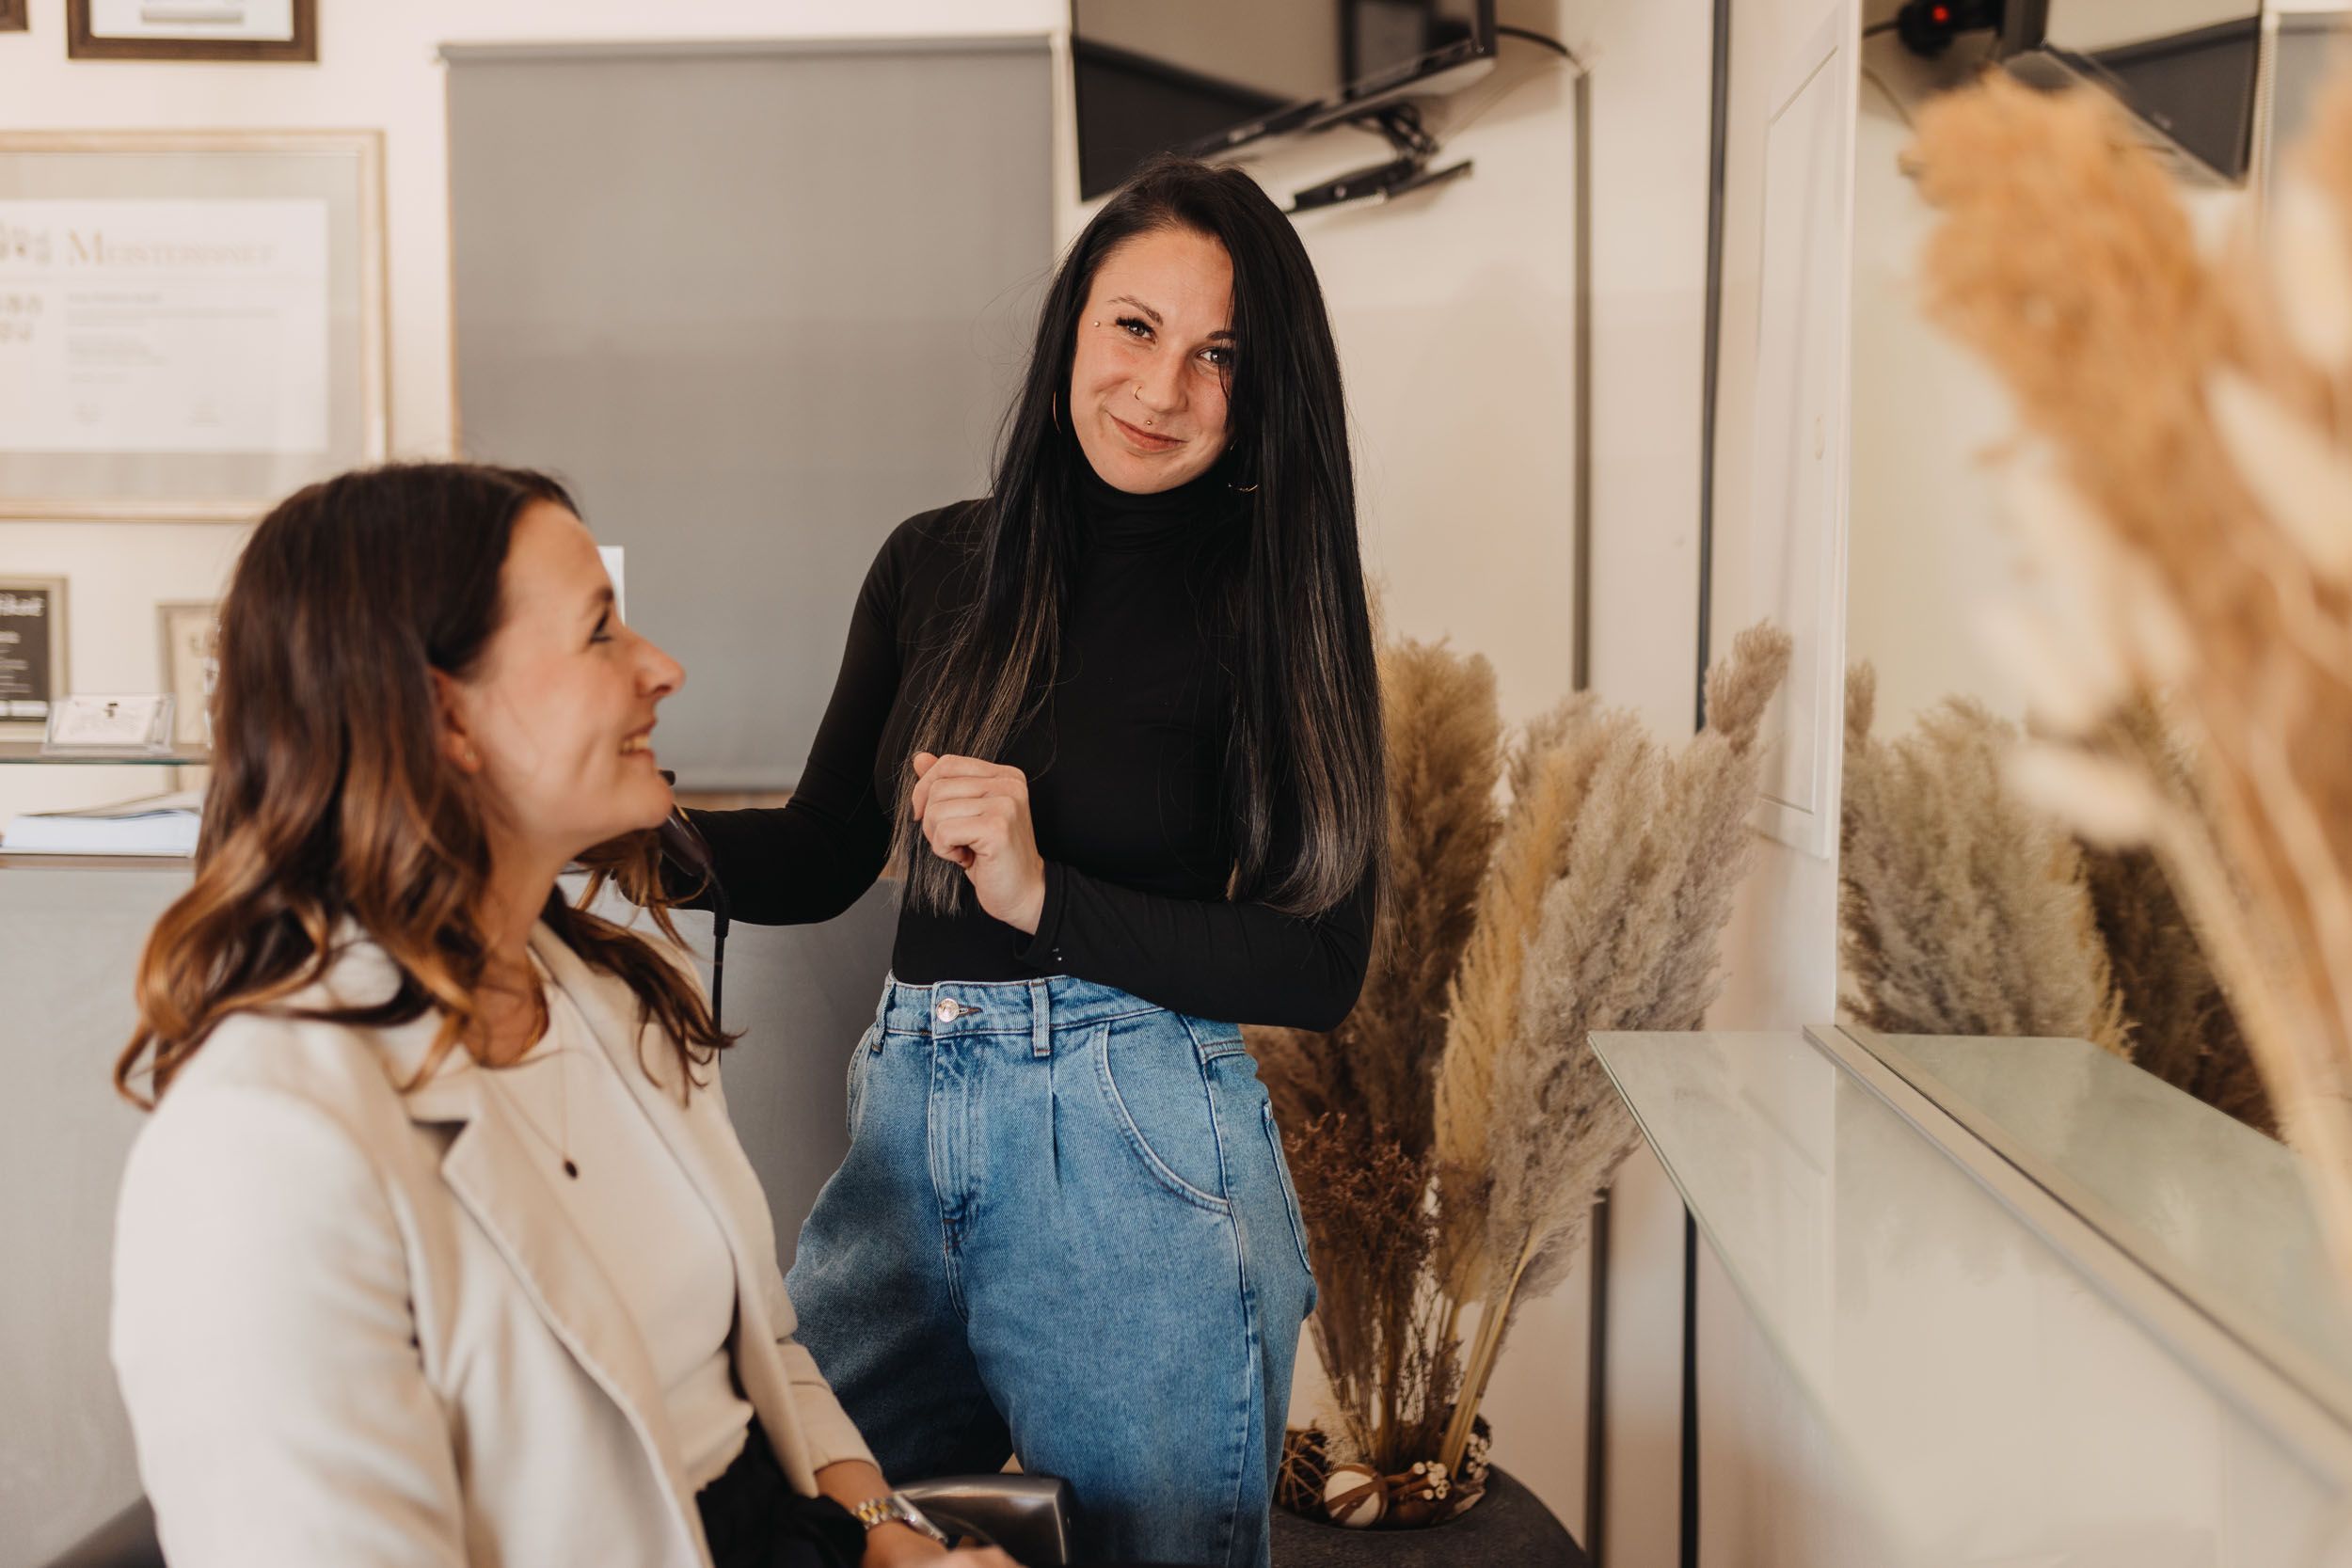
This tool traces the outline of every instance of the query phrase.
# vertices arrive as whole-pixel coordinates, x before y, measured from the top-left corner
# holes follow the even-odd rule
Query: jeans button
[[[934,1012],[937,1021],[942,1023],[951,1023],[958,1015],[958,1005],[953,999],[944,998],[937,1003]]]

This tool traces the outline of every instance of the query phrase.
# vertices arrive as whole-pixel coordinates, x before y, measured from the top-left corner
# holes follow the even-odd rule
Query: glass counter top
[[[202,767],[211,765],[212,752],[202,749],[188,749],[150,756],[94,756],[46,754],[40,740],[0,740],[0,765],[103,766],[114,767]]]

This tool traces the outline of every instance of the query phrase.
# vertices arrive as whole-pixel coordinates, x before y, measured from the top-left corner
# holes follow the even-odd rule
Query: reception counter
[[[0,1065],[7,1083],[0,1162],[0,1568],[33,1568],[130,1501],[140,1489],[105,1351],[112,1225],[120,1170],[141,1114],[115,1095],[109,1074],[133,1025],[132,979],[150,927],[190,879],[184,863],[11,858],[0,866]],[[799,1222],[844,1150],[842,1066],[871,1016],[887,965],[896,896],[885,885],[837,920],[817,927],[735,927],[729,938],[725,1022],[747,1033],[724,1066],[731,1114],[771,1200],[787,1263]],[[708,917],[683,915],[679,926],[698,952],[708,952]]]

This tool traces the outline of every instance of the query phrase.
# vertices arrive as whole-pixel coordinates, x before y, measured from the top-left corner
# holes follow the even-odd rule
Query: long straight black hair
[[[1229,895],[1306,916],[1327,911],[1383,869],[1387,832],[1381,711],[1337,354],[1318,280],[1293,226],[1246,172],[1164,156],[1148,163],[1094,215],[1065,256],[1044,302],[1024,385],[1006,420],[993,485],[976,530],[975,593],[946,642],[913,724],[917,750],[993,758],[1038,708],[1053,680],[1081,522],[1077,496],[1087,458],[1062,415],[1081,318],[1099,266],[1118,246],[1151,231],[1188,230],[1218,241],[1232,261],[1234,353],[1227,376],[1227,445],[1218,465],[1248,518],[1216,610],[1233,653],[1234,708],[1226,785],[1236,847]],[[960,898],[962,875],[924,845],[901,792],[897,842],[914,908],[945,912]]]

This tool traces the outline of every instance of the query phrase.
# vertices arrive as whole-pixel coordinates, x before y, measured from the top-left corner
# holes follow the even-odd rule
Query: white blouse
[[[548,1032],[520,1060],[493,1073],[493,1092],[501,1092],[528,1125],[557,1197],[643,1334],[651,1364],[665,1391],[668,1417],[691,1483],[699,1489],[723,1474],[742,1449],[754,1412],[736,1387],[727,1347],[736,1302],[736,1282],[728,1249],[717,1221],[650,1123],[612,1061],[591,1036],[576,1004],[541,971],[550,1016]],[[478,1071],[462,1053],[453,1053],[449,1061]],[[566,1155],[579,1174],[564,1173]]]

